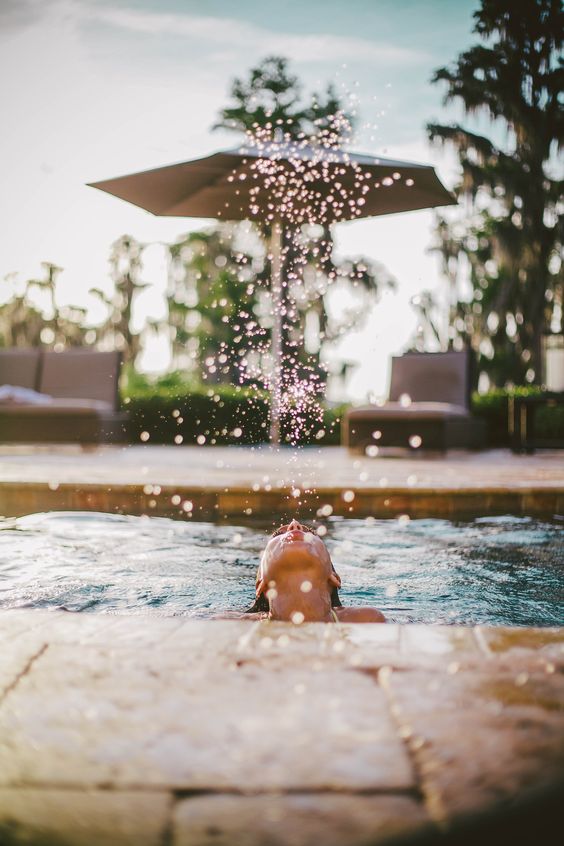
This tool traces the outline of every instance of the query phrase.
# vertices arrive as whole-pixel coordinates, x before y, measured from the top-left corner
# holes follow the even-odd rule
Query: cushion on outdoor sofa
[[[411,442],[411,436],[421,434],[426,449],[475,448],[482,446],[485,426],[484,421],[473,418],[470,411],[471,371],[471,350],[466,350],[437,353],[408,353],[400,357],[393,357],[389,400],[381,405],[373,405],[350,409],[344,417],[342,429],[343,443],[353,450],[374,446],[373,440],[377,437],[379,447],[395,446],[416,448]]]
[[[0,349],[0,385],[8,384],[14,386],[19,386],[26,389],[33,390],[37,390],[38,374],[38,369],[40,357],[40,351],[38,348],[30,349],[10,348],[8,349]]]
[[[86,415],[97,416],[113,413],[113,409],[111,405],[102,401],[67,398],[52,398],[48,404],[36,404],[8,403],[0,405],[0,413],[4,416],[19,416],[28,418],[34,416],[38,418],[66,415],[71,416],[75,415],[82,416]]]
[[[402,395],[408,395],[412,402],[437,403],[445,403],[464,407],[468,413],[470,402],[470,373],[471,355],[469,350],[452,351],[437,353],[429,353],[409,352],[402,356],[393,357],[389,398],[390,402],[399,401]]]
[[[57,398],[103,401],[114,411],[117,407],[117,389],[120,367],[120,356],[118,352],[102,352],[78,348],[76,349],[67,349],[60,353],[49,351],[44,352],[42,358],[42,369],[39,390]]]
[[[431,402],[416,402],[406,406],[397,402],[387,402],[383,405],[374,405],[358,407],[350,410],[347,415],[349,419],[356,421],[360,420],[397,419],[409,419],[413,418],[424,419],[437,419],[461,417],[468,417],[467,408],[449,403]]]

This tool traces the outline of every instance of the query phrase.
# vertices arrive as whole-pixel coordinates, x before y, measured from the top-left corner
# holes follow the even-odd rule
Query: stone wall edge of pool
[[[95,511],[139,515],[143,514],[181,519],[225,520],[251,518],[268,519],[275,513],[281,517],[294,514],[313,518],[322,506],[330,506],[335,516],[384,518],[407,514],[412,517],[467,517],[488,514],[502,514],[551,516],[564,514],[564,487],[532,486],[520,488],[488,487],[481,489],[457,488],[375,488],[361,487],[345,491],[334,487],[319,487],[310,491],[287,487],[271,490],[252,491],[245,487],[218,487],[197,485],[83,484],[61,482],[1,482],[0,487],[0,514],[9,518],[40,511],[63,510]]]

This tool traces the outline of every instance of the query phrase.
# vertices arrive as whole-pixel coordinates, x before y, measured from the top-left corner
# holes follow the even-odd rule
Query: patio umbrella
[[[271,408],[271,442],[279,443],[282,339],[281,315],[283,258],[282,239],[284,227],[294,228],[304,223],[321,223],[326,225],[347,220],[453,204],[457,201],[444,187],[431,166],[410,162],[352,153],[319,145],[272,142],[218,152],[202,158],[89,184],[159,216],[219,218],[226,220],[254,219],[269,224],[271,232],[271,287],[274,317],[272,335],[273,378]]]

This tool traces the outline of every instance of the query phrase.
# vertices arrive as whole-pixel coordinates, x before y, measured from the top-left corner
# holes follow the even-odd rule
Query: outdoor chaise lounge
[[[122,356],[117,352],[103,352],[79,348],[58,352],[36,349],[0,349],[0,442],[65,442],[92,443],[122,440],[127,416],[118,411],[118,383]]]
[[[471,378],[471,354],[469,350],[438,353],[423,353],[411,352],[399,357],[393,357],[389,400],[381,405],[371,405],[351,409],[346,415],[343,426],[343,443],[352,449],[365,451],[368,446],[416,448],[442,450],[453,448],[479,448],[484,444],[485,422],[473,417],[470,412]]]

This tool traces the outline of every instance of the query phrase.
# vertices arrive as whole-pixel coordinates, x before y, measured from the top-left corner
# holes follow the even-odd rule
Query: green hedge
[[[218,385],[213,387],[165,385],[160,381],[154,385],[129,382],[122,392],[122,402],[129,415],[128,438],[131,443],[147,442],[161,444],[185,443],[230,444],[256,444],[268,441],[269,429],[269,403],[266,393]],[[297,442],[301,444],[331,445],[340,443],[340,419],[344,408],[324,409],[322,423],[314,419],[304,422]],[[291,420],[282,422],[282,441],[292,441]]]
[[[269,410],[268,395],[264,392],[227,385],[205,386],[187,384],[181,373],[172,373],[153,381],[129,370],[125,375],[122,391],[123,407],[129,411],[129,442],[136,443],[146,441],[159,444],[174,444],[177,437],[185,444],[203,442],[209,444],[255,444],[267,442],[269,431]],[[529,386],[506,389],[494,389],[483,395],[475,393],[472,399],[472,412],[485,419],[487,424],[487,445],[493,447],[508,446],[508,401],[510,396],[536,395],[541,391],[538,387]],[[297,444],[340,445],[341,431],[341,419],[348,406],[342,405],[337,407],[324,409],[322,423],[313,419],[303,424]],[[562,439],[564,431],[564,406],[541,406],[536,410],[537,436],[539,440]],[[282,426],[282,441],[291,442],[293,437],[287,424]]]
[[[473,413],[485,419],[487,424],[487,442],[489,446],[509,446],[508,423],[508,401],[511,396],[534,396],[542,392],[538,386],[527,386],[510,389],[494,389],[483,395],[474,392],[472,399],[472,407]],[[536,437],[540,441],[547,441],[564,438],[564,406],[547,406],[543,405],[537,408],[535,416],[536,430]]]

